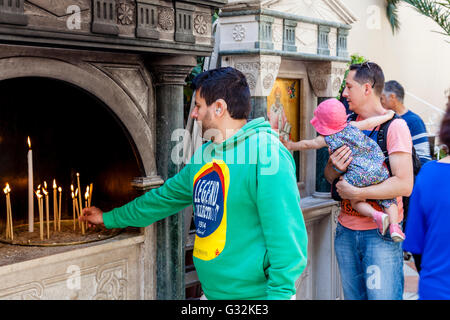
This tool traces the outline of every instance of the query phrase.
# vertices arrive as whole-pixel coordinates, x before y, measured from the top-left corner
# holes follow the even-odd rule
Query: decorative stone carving
[[[330,55],[330,48],[329,37],[330,29],[332,29],[328,26],[319,25],[318,28],[318,41],[317,54],[322,55]]]
[[[269,56],[259,55],[261,56],[251,57],[239,56],[222,57],[222,66],[231,66],[242,72],[246,75],[248,81],[252,96],[265,96],[269,95],[275,80],[277,76],[281,61],[281,56]]]
[[[146,73],[141,66],[137,65],[106,64],[96,63],[94,66],[106,74],[122,88],[130,97],[145,117],[147,117],[149,112],[150,90],[151,86],[152,86],[150,78]]]
[[[101,0],[99,1],[93,1],[92,16],[92,32],[95,33],[114,35],[118,35],[119,31],[116,18],[117,13],[115,0]]]
[[[176,56],[172,57],[162,57],[158,59],[153,59],[151,62],[151,66],[149,67],[152,73],[153,79],[155,86],[166,85],[178,85],[182,86],[185,85],[185,79],[194,66],[195,67],[197,63],[196,59],[192,56]]]
[[[241,41],[245,39],[246,34],[246,30],[244,26],[240,24],[236,25],[235,26],[233,29],[233,39],[236,41]]]
[[[206,33],[207,29],[207,23],[205,17],[202,15],[196,15],[194,19],[194,28],[197,33],[202,35]]]
[[[247,80],[247,82],[249,86],[250,90],[254,90],[256,86],[256,80],[255,76],[251,73],[244,73],[245,76]]]
[[[272,50],[274,48],[273,39],[273,35],[272,26],[274,22],[275,19],[273,17],[264,15],[256,15],[255,18],[259,25],[258,37],[258,41],[255,42],[255,48],[266,49]]]
[[[340,88],[343,80],[342,78],[338,76],[334,79],[332,87],[333,91],[339,91]]]
[[[117,13],[119,22],[123,25],[129,25],[133,23],[134,17],[134,6],[133,6],[128,3],[120,3],[118,6]]]
[[[12,24],[17,25],[27,25],[28,19],[24,12],[24,0],[15,0],[14,2],[10,0],[2,0],[0,3],[0,23]]]
[[[44,285],[40,282],[35,282],[28,283],[23,285],[17,286],[4,290],[0,290],[0,299],[5,300],[5,299],[22,300],[38,300],[42,299],[44,290]]]
[[[157,6],[153,5],[147,3],[137,2],[136,17],[136,36],[139,38],[155,39],[159,39],[159,33],[157,29]]]
[[[283,25],[283,50],[286,51],[291,51],[295,52],[297,51],[296,42],[295,44],[296,37],[295,33],[296,33],[297,22],[285,19],[284,18]]]
[[[312,89],[317,97],[334,97],[338,95],[340,87],[347,69],[347,65],[342,62],[313,62],[308,65],[308,75]]]
[[[39,280],[26,283],[0,290],[0,298],[3,300],[19,300],[65,299],[76,299],[115,300],[124,300],[128,298],[127,292],[129,284],[128,276],[128,258],[123,258],[102,265],[90,266],[80,268],[79,265],[68,262],[69,267],[74,266],[78,269],[77,274],[63,271],[66,267],[56,269],[52,266],[47,266],[57,273],[49,273],[43,272],[48,276],[43,278],[35,277]],[[29,277],[29,272],[34,272],[31,270],[23,270],[23,273]],[[80,287],[82,282],[86,287],[84,290]],[[136,269],[131,268],[131,273],[136,272]],[[127,253],[123,251],[122,255]],[[78,281],[78,285],[74,284]]]
[[[193,14],[195,10],[195,6],[185,3],[174,1],[175,9],[175,41],[178,42],[191,43],[195,43],[195,38],[193,34]]]
[[[174,10],[170,8],[160,8],[158,14],[158,24],[160,28],[166,31],[170,31],[173,30],[174,26]]]
[[[349,32],[348,30],[343,29],[339,28],[341,29],[338,29],[337,38],[337,56],[348,58],[347,43],[347,39]]]
[[[274,80],[274,78],[272,74],[268,74],[264,77],[263,84],[264,89],[268,90],[269,89],[272,87]]]
[[[127,299],[127,287],[128,283],[127,278],[127,260],[122,260],[115,263],[112,263],[101,267],[97,272],[96,276],[96,280],[98,283],[97,292],[93,299],[96,300],[123,300]]]

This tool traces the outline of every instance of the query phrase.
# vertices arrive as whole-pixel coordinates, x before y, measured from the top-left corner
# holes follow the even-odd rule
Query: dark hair
[[[450,95],[448,98],[447,109],[445,114],[442,120],[441,125],[439,136],[440,141],[448,147],[448,150],[450,150]]]
[[[193,78],[192,85],[193,90],[200,90],[200,96],[205,99],[206,104],[209,106],[217,100],[222,98],[227,104],[227,109],[230,115],[234,119],[248,119],[251,110],[250,93],[249,87],[246,79],[243,73],[231,67],[225,67],[206,71]]]
[[[405,94],[405,92],[403,87],[401,84],[394,80],[392,80],[385,83],[384,92],[387,93],[391,93],[395,94],[396,98],[401,102],[403,102]]]
[[[359,64],[352,64],[349,68],[351,71],[356,70],[354,78],[355,81],[362,85],[366,83],[371,84],[377,96],[381,96],[384,86],[385,79],[384,74],[380,66],[375,63],[367,61]]]

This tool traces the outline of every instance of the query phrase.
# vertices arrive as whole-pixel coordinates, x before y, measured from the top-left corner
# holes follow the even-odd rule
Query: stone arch
[[[89,68],[88,64],[82,67],[59,59],[27,56],[11,57],[0,59],[0,81],[14,78],[27,77],[42,77],[60,80],[76,86],[90,93],[104,103],[120,120],[127,130],[134,142],[138,152],[144,168],[146,176],[152,176],[156,175],[156,164],[154,156],[154,138],[149,124],[145,117],[125,90],[112,79],[98,69],[93,67]]]

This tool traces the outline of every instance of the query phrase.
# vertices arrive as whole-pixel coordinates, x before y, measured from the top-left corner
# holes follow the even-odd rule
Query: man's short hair
[[[208,106],[209,106],[217,100],[222,98],[227,104],[227,109],[230,115],[234,119],[248,119],[251,110],[250,91],[247,81],[243,73],[231,67],[223,67],[206,71],[200,74],[193,79],[192,84],[193,90],[200,90],[200,95],[205,101]]]
[[[397,100],[403,103],[405,92],[403,86],[398,82],[394,80],[392,80],[385,83],[384,92],[386,95],[387,97],[389,94],[393,94],[396,96]]]
[[[384,86],[385,79],[384,74],[380,66],[373,62],[368,61],[358,64],[352,64],[349,68],[351,71],[356,70],[354,78],[355,81],[362,85],[366,83],[370,83],[374,91],[377,96],[381,96]]]

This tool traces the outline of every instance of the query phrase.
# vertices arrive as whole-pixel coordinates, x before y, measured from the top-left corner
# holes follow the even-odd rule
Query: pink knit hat
[[[319,104],[314,113],[314,117],[310,122],[314,127],[319,134],[327,136],[328,135],[334,134],[344,129],[347,125],[347,116],[345,106],[338,100],[334,98],[326,100]]]

